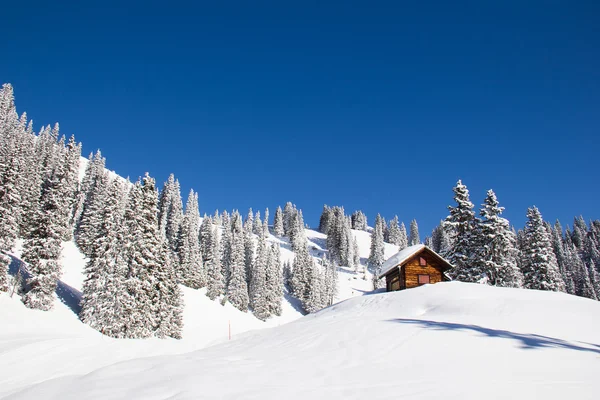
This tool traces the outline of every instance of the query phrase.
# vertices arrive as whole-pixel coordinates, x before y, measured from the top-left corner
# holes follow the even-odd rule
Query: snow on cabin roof
[[[395,267],[404,262],[415,254],[426,247],[422,244],[418,244],[416,245],[410,246],[400,251],[391,257],[382,265],[380,274],[379,275],[380,278]]]

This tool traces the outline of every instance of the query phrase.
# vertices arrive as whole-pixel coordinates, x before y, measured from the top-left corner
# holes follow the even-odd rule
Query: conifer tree
[[[64,154],[64,172],[60,180],[59,187],[60,196],[62,200],[60,210],[59,225],[62,230],[62,239],[65,241],[71,240],[73,233],[73,222],[72,217],[76,201],[76,197],[79,186],[79,164],[81,156],[81,144],[77,144],[74,136],[71,136]]]
[[[4,291],[8,289],[8,283],[7,270],[10,263],[10,258],[3,252],[10,252],[13,248],[18,235],[18,220],[20,213],[21,196],[19,192],[18,183],[19,179],[18,172],[18,161],[15,157],[11,157],[11,153],[15,152],[15,138],[11,137],[5,122],[1,120],[7,118],[0,115],[0,127],[3,138],[3,144],[0,148],[0,291]],[[3,90],[11,90],[5,84],[0,92],[0,100],[7,95]],[[11,104],[3,104],[5,114],[10,108]],[[10,102],[4,99],[5,103]]]
[[[319,231],[323,233],[328,234],[330,228],[330,224],[332,217],[333,219],[333,214],[331,209],[329,206],[325,205],[324,204],[322,213],[320,217],[319,224]]]
[[[559,272],[557,262],[552,248],[552,244],[545,227],[539,210],[535,206],[528,209],[527,216],[528,219],[525,228],[524,242],[522,246],[522,270],[524,277],[524,287],[531,289],[558,291],[565,291],[565,286]]]
[[[395,215],[393,219],[389,221],[388,234],[388,239],[389,243],[395,245],[400,246],[401,242],[401,235],[398,217],[396,216]]]
[[[246,219],[243,226],[244,246],[244,258],[246,273],[246,278],[249,289],[250,287],[250,283],[252,279],[252,275],[254,267],[254,243],[253,234],[252,232],[254,227],[253,214],[251,208]]]
[[[225,276],[223,275],[221,257],[221,250],[219,234],[219,227],[214,227],[211,244],[212,244],[211,253],[212,253],[209,259],[207,259],[207,272],[208,276],[207,291],[207,296],[212,300],[220,296],[225,294]]]
[[[275,235],[281,237],[284,235],[283,220],[283,214],[281,209],[282,208],[278,206],[275,213],[273,229]]]
[[[200,217],[198,207],[198,199],[197,194],[191,189],[186,204],[185,214],[181,226],[178,251],[179,261],[180,266],[178,279],[186,286],[191,288],[198,289],[206,286],[207,280],[207,274],[204,265],[200,247],[199,236],[199,231]]]
[[[352,246],[353,248],[353,261],[354,271],[357,272],[359,268],[361,259],[360,256],[360,251],[358,245],[358,243],[356,237],[354,237]]]
[[[156,325],[154,328],[154,336],[161,338],[171,337],[177,339],[182,339],[183,321],[183,301],[180,289],[177,283],[177,278],[175,268],[171,265],[172,253],[168,245],[164,240],[159,246],[159,250],[158,257],[159,263],[153,275],[154,284],[153,301],[155,305],[155,315]],[[157,237],[160,236],[157,229]]]
[[[26,293],[23,301],[27,307],[47,311],[53,307],[54,294],[61,271],[60,259],[61,245],[61,232],[56,223],[59,212],[60,202],[58,194],[59,178],[61,173],[59,164],[50,176],[44,183],[40,203],[40,207],[36,212],[32,221],[33,226],[28,238],[23,244],[23,260],[29,264],[28,268],[31,276],[27,281]]]
[[[120,200],[124,194],[124,189],[117,179],[110,183],[106,200],[101,212],[101,223],[98,227],[92,246],[91,256],[85,268],[85,279],[82,292],[82,308],[79,316],[83,322],[106,335],[117,338],[124,337],[125,333],[126,316],[124,304],[128,301],[125,285],[127,266],[124,258],[123,243],[125,232],[123,228],[123,212]]]
[[[205,263],[213,257],[213,251],[215,236],[214,238],[213,217],[205,217],[202,221],[200,228],[199,238],[200,240],[200,250],[202,255],[202,259],[204,263]]]
[[[76,242],[81,251],[88,257],[91,255],[92,247],[92,243],[95,237],[101,222],[100,217],[103,206],[106,200],[106,195],[109,182],[108,172],[104,171],[95,175],[94,181],[86,199],[85,205],[76,234]]]
[[[416,220],[414,218],[411,222],[410,227],[410,234],[408,240],[410,246],[416,245],[421,243],[419,235],[418,225]]]
[[[271,315],[269,310],[267,294],[268,290],[266,286],[266,271],[271,258],[270,249],[267,245],[264,235],[261,234],[258,239],[257,249],[250,280],[249,289],[250,306],[255,316],[261,320],[265,320]]]
[[[266,237],[270,236],[269,235],[269,210],[267,207],[265,210],[264,216],[264,220],[262,224],[262,234]]]
[[[351,223],[352,229],[366,231],[367,229],[367,217],[362,211],[358,210],[352,214],[351,219]]]
[[[284,208],[283,213],[283,226],[284,234],[289,237],[290,236],[290,232],[289,232],[292,227],[292,218],[297,216],[297,212],[296,208],[291,202],[287,202]]]
[[[283,281],[280,254],[280,247],[276,244],[272,244],[269,251],[265,274],[266,300],[269,314],[280,316],[282,312],[283,288]]]
[[[479,281],[483,279],[489,286],[520,287],[522,283],[522,274],[518,268],[516,259],[517,255],[516,240],[510,228],[509,221],[501,217],[504,207],[500,207],[495,192],[489,190],[481,209],[480,214],[483,219],[474,226],[473,239],[477,244],[477,248],[469,261],[468,270],[472,281]]]
[[[253,219],[252,232],[253,233],[258,236],[262,234],[263,228],[263,223],[262,223],[260,211],[257,211]]]
[[[383,226],[384,224],[383,220],[379,214],[376,216],[375,228],[371,238],[371,248],[368,262],[373,274],[373,280],[374,288],[377,289],[380,287],[379,273],[381,272],[381,267],[385,261],[384,254]]]
[[[476,282],[477,276],[471,276],[469,270],[469,260],[472,259],[474,250],[472,234],[473,228],[475,224],[475,214],[473,210],[474,206],[469,197],[469,192],[466,186],[459,180],[453,189],[455,202],[457,203],[457,207],[448,206],[449,212],[449,216],[443,221],[443,226],[446,231],[451,245],[446,254],[446,258],[455,268],[449,272],[455,280],[466,282]]]
[[[246,274],[244,237],[244,231],[241,218],[237,212],[232,213],[232,227],[231,246],[229,262],[229,271],[227,287],[227,300],[235,307],[241,311],[247,311],[249,302]]]

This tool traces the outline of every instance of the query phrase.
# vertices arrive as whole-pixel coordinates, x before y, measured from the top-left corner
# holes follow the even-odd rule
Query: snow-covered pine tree
[[[446,258],[454,267],[449,274],[456,280],[466,282],[475,282],[479,277],[470,275],[469,260],[472,259],[475,248],[473,244],[472,232],[475,224],[475,214],[473,210],[474,206],[469,197],[469,192],[466,186],[459,180],[453,189],[455,202],[457,203],[457,207],[448,206],[449,212],[449,216],[443,221],[443,226],[447,233],[451,246],[446,254]]]
[[[178,271],[182,268],[179,265],[179,258],[177,254],[178,243],[181,226],[183,219],[183,207],[180,189],[180,182],[171,174],[165,183],[159,199],[159,210],[158,215],[159,227],[159,231],[162,238],[166,239],[168,246],[172,266]]]
[[[200,228],[199,238],[200,244],[200,250],[202,255],[202,259],[205,264],[213,257],[214,238],[213,217],[205,217],[202,221]]]
[[[269,235],[269,210],[267,207],[265,210],[263,223],[262,224],[262,234],[266,236],[264,237],[268,237]]]
[[[153,300],[155,307],[154,311],[156,324],[153,334],[159,338],[164,338],[169,337],[177,339],[182,339],[183,321],[183,301],[181,291],[177,283],[177,278],[175,268],[171,264],[172,252],[165,240],[158,244],[160,247],[158,258],[159,262],[153,272],[154,289],[153,293]],[[156,224],[156,237],[160,238],[158,228]]]
[[[62,204],[60,208],[60,212],[59,225],[62,230],[62,239],[65,241],[71,240],[73,236],[73,222],[72,217],[76,201],[76,197],[79,186],[79,166],[81,155],[81,144],[76,143],[74,135],[72,135],[67,145],[64,155],[64,164],[63,175],[60,181],[59,188],[60,196],[62,200]]]
[[[215,226],[213,231],[211,243],[211,256],[205,262],[207,266],[207,275],[208,280],[207,285],[207,296],[212,300],[225,294],[225,277],[223,273],[222,264],[221,260],[222,260],[221,248],[219,234],[219,227]]]
[[[322,285],[323,291],[322,295],[323,299],[323,306],[328,306],[333,304],[337,295],[338,275],[338,271],[336,266],[334,262],[326,257],[321,260],[323,271],[323,283]]]
[[[265,320],[271,315],[268,305],[266,281],[266,271],[268,264],[270,261],[270,249],[267,245],[265,236],[261,234],[258,239],[258,243],[256,253],[249,285],[249,292],[250,306],[254,314],[258,319]]]
[[[203,260],[199,242],[200,216],[198,208],[198,195],[191,189],[186,204],[185,214],[181,225],[178,251],[179,261],[178,278],[180,282],[186,286],[194,289],[198,289],[206,286],[207,280],[207,274]]]
[[[500,216],[505,208],[501,207],[493,190],[489,190],[480,211],[481,221],[474,226],[473,239],[478,248],[473,253],[468,265],[469,273],[473,280],[478,281],[484,280],[488,285],[508,287],[522,287],[523,277],[517,266],[517,257],[516,238],[510,228],[509,221]]]
[[[109,181],[109,176],[107,170],[95,175],[95,180],[92,185],[92,189],[88,192],[88,196],[86,202],[75,237],[77,245],[84,254],[89,257],[91,254],[93,241],[96,236],[99,224],[101,223],[100,214],[106,199],[107,188]]]
[[[407,247],[408,247],[408,237],[407,233],[406,228],[403,222],[400,225],[399,245],[399,250],[401,250]]]
[[[322,213],[320,217],[319,224],[319,231],[325,234],[328,234],[330,227],[331,219],[333,218],[333,214],[332,210],[329,206],[325,205],[323,207]]]
[[[16,150],[16,134],[11,132],[7,122],[8,116],[0,115],[0,133],[2,136],[3,143],[0,147],[0,291],[6,291],[8,288],[8,281],[7,270],[10,263],[10,257],[3,253],[10,252],[13,248],[18,237],[21,196],[19,192],[19,167],[17,158],[12,156]],[[0,92],[0,106],[5,109],[0,111],[4,113],[8,113],[11,106],[10,101],[3,98],[8,95],[3,91],[13,89],[4,85]]]
[[[565,289],[567,293],[577,295],[580,291],[577,284],[578,274],[583,265],[583,263],[578,254],[577,248],[574,245],[569,231],[567,229],[567,232],[562,243],[562,248],[563,270],[561,274],[565,283]]]
[[[389,221],[388,234],[388,239],[389,243],[395,245],[400,246],[401,242],[401,235],[398,216],[396,214],[393,219]]]
[[[289,232],[292,227],[292,217],[297,216],[297,212],[296,208],[291,202],[287,202],[284,208],[283,213],[283,226],[284,234],[289,237],[290,236],[290,232]]]
[[[260,211],[257,211],[253,219],[252,232],[253,233],[258,236],[262,234],[263,226]]]
[[[92,245],[91,256],[88,261],[85,270],[86,277],[83,284],[82,297],[82,308],[79,316],[83,322],[106,335],[117,338],[122,338],[125,334],[126,315],[124,304],[129,301],[125,286],[127,267],[124,257],[123,241],[125,234],[123,222],[122,198],[126,192],[118,179],[113,179],[108,188],[108,194],[100,215],[101,222]]]
[[[244,245],[244,260],[246,271],[246,279],[249,290],[254,267],[254,258],[255,246],[253,236],[253,230],[254,226],[253,215],[252,209],[250,209],[247,217],[243,225]]]
[[[353,245],[354,243],[354,237],[352,233],[351,226],[351,222],[349,218],[344,218],[343,231],[343,246],[341,250],[343,250],[342,257],[343,266],[344,265],[351,269],[355,269],[356,265],[354,264],[355,260],[354,253],[355,249]]]
[[[372,271],[373,275],[373,284],[375,289],[379,288],[381,284],[378,276],[381,271],[381,267],[385,261],[384,249],[383,227],[384,223],[379,213],[376,218],[375,227],[371,237],[371,244],[370,253],[368,261],[368,264]]]
[[[73,218],[72,222],[75,227],[75,234],[76,240],[78,235],[82,219],[86,211],[86,209],[93,200],[93,193],[95,189],[95,186],[99,179],[99,177],[105,174],[105,159],[101,154],[100,149],[94,154],[90,154],[83,179],[76,196],[75,207],[73,213]]]
[[[271,244],[265,274],[265,279],[267,306],[270,315],[275,315],[280,316],[282,312],[283,288],[283,281],[280,254],[280,247],[276,244]]]
[[[410,246],[416,245],[421,243],[419,235],[418,225],[416,220],[414,219],[413,219],[410,224],[410,234],[408,240]]]
[[[527,216],[528,219],[524,231],[525,233],[524,242],[522,246],[522,270],[524,277],[524,287],[532,289],[555,291],[565,291],[565,286],[560,274],[555,256],[553,250],[551,241],[545,228],[541,214],[535,206],[528,209]]]
[[[244,231],[242,223],[242,217],[235,211],[232,215],[232,225],[231,248],[229,262],[229,271],[227,287],[227,300],[235,307],[241,311],[247,312],[249,302],[248,293],[248,289],[246,277],[245,255],[244,236]]]
[[[223,211],[221,218],[222,224],[222,234],[220,237],[220,241],[221,263],[222,273],[226,283],[226,287],[229,278],[230,270],[230,264],[232,245],[232,221],[227,211]]]
[[[281,207],[277,206],[276,212],[274,218],[273,230],[275,235],[281,237],[284,235],[283,220],[283,215]]]
[[[574,218],[573,230],[572,235],[572,239],[575,246],[581,251],[583,248],[588,228],[582,216]]]
[[[26,286],[26,291],[23,301],[27,307],[47,311],[53,307],[54,294],[61,271],[60,259],[61,245],[61,232],[56,223],[59,212],[60,202],[58,190],[60,177],[62,173],[60,163],[44,183],[40,203],[40,207],[36,212],[32,221],[33,227],[23,246],[23,260],[27,262],[31,278],[27,279]]]
[[[166,332],[171,332],[173,337],[177,337],[178,326],[176,309],[181,306],[180,292],[177,287],[175,271],[165,256],[165,251],[158,227],[157,211],[158,195],[155,184],[155,180],[146,174],[142,182],[137,182],[131,191],[129,202],[125,215],[125,225],[127,230],[126,245],[126,255],[128,263],[128,275],[126,281],[126,285],[130,300],[125,308],[128,318],[125,328],[125,336],[131,338],[142,338],[154,335],[162,336]]]
[[[358,210],[352,214],[351,219],[351,223],[352,229],[366,231],[367,229],[367,217],[362,211]]]
[[[353,251],[353,259],[354,271],[357,272],[359,268],[361,259],[360,255],[360,251],[358,245],[358,243],[356,237],[355,238],[354,236],[352,245]]]

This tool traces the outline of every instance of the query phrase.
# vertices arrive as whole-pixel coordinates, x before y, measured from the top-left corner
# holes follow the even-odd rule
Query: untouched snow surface
[[[9,321],[0,330],[0,398],[7,399],[289,399],[381,399],[398,398],[423,399],[455,399],[558,398],[597,399],[597,378],[600,373],[600,302],[559,293],[497,288],[481,285],[449,282],[398,292],[356,297],[279,327],[245,333],[234,340],[199,350],[186,351],[186,340],[112,340],[101,336],[77,321],[72,313],[73,324],[56,324],[57,313],[69,311],[60,307],[49,313],[28,310],[17,300],[0,295],[0,321]]]

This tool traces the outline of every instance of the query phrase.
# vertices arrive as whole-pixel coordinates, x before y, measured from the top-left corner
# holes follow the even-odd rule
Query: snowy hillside
[[[251,330],[277,326],[301,317],[300,306],[297,300],[288,295],[284,296],[282,316],[273,317],[264,322],[257,319],[249,312],[245,313],[238,310],[230,304],[221,305],[218,301],[211,301],[205,294],[205,289],[196,290],[181,286],[184,294],[184,328],[183,337],[186,344],[180,346],[184,349],[196,349],[210,344],[228,339],[230,331],[233,336]],[[97,332],[82,324],[77,317],[83,282],[86,258],[72,241],[63,243],[61,260],[63,268],[58,291],[59,297],[55,302],[55,310],[50,311],[46,320],[66,333],[72,329],[75,332],[85,331],[94,336],[100,336]],[[367,272],[366,280],[361,266],[358,272],[340,267],[339,274],[337,301],[364,294],[372,290],[371,274]],[[326,235],[313,230],[305,229],[312,255],[318,257],[327,251],[325,244]],[[359,245],[362,260],[365,265],[370,245],[370,234],[362,231],[353,231]],[[270,234],[268,241],[280,244],[282,262],[291,261],[294,255],[286,241]],[[14,271],[20,255],[22,241],[19,241],[15,252]],[[396,250],[396,246],[386,244],[386,255],[390,257]],[[26,309],[25,318],[33,318],[38,312]]]
[[[0,315],[10,323],[0,334],[1,364],[11,366],[11,373],[0,376],[0,397],[6,399],[203,399],[328,398],[363,398],[379,399],[400,397],[413,399],[456,398],[480,399],[531,398],[557,399],[567,397],[581,399],[595,399],[596,378],[600,372],[599,314],[600,303],[560,293],[501,288],[452,282],[426,286],[401,292],[378,294],[354,298],[280,327],[248,333],[232,341],[201,350],[189,351],[187,340],[116,340],[106,338],[74,321],[72,325],[56,326],[60,308],[50,313],[27,310],[22,304],[4,295],[0,298]]]

